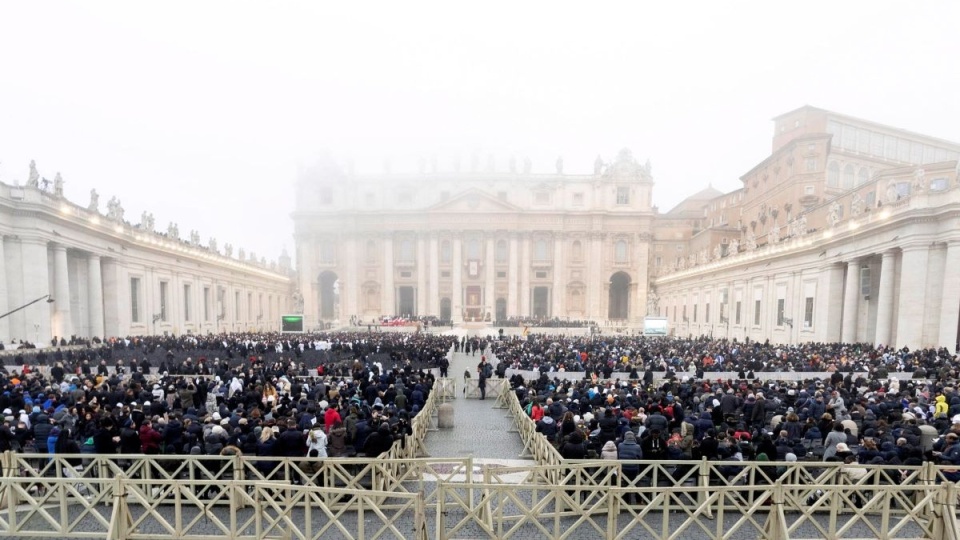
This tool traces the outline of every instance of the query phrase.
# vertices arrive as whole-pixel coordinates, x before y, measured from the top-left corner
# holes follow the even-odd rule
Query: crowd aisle
[[[519,434],[510,431],[512,423],[505,409],[495,408],[496,399],[489,396],[486,400],[473,399],[465,399],[463,392],[464,384],[464,372],[469,370],[473,378],[477,378],[477,367],[483,355],[480,351],[474,353],[456,352],[451,351],[449,373],[456,383],[456,397],[453,401],[454,413],[454,428],[434,431],[429,433],[426,440],[427,452],[433,457],[462,457],[471,456],[478,459],[502,461],[507,460],[517,460],[523,449]]]

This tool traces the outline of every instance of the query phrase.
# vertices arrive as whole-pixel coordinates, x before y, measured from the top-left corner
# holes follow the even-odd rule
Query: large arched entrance
[[[339,283],[337,275],[331,271],[325,271],[320,274],[318,281],[319,283],[319,297],[318,301],[319,309],[319,318],[322,320],[332,320],[337,318],[337,308],[339,305]]]
[[[628,318],[629,312],[629,302],[631,279],[629,275],[624,272],[617,272],[611,276],[609,286],[608,319],[613,320],[624,320]]]
[[[440,313],[439,317],[441,321],[451,321],[451,302],[449,298],[442,298],[440,302]]]

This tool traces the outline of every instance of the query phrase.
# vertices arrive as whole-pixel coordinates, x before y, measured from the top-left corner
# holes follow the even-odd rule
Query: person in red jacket
[[[331,406],[325,401],[321,401],[319,405],[324,411],[324,431],[328,434],[334,425],[338,422],[342,422],[342,418],[336,408]]]
[[[141,443],[141,451],[145,454],[159,454],[159,446],[162,439],[162,435],[152,427],[152,422],[148,419],[143,422],[143,423],[139,431],[139,435]]]

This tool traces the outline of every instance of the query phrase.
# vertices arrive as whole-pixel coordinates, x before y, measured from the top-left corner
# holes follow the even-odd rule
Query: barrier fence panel
[[[573,461],[548,466],[482,467],[482,477],[476,477],[473,459],[365,460],[313,460],[318,469],[308,471],[306,460],[226,457],[207,467],[204,457],[183,456],[176,469],[165,459],[148,456],[90,460],[89,472],[66,473],[74,456],[17,456],[3,455],[6,474],[0,481],[5,507],[0,514],[0,537],[74,536],[78,538],[234,537],[361,538],[385,537],[589,538],[732,538],[956,538],[957,488],[943,479],[951,470],[930,464],[920,467],[867,466],[850,476],[851,466],[838,463],[624,462],[613,460]],[[624,466],[639,465],[638,474],[624,474]],[[21,476],[19,463],[34,463]],[[275,475],[264,475],[263,460]],[[794,484],[796,478],[820,479]],[[38,458],[47,464],[36,468]]]
[[[510,393],[510,385],[508,379],[492,378],[487,378],[485,382],[485,397],[488,399],[496,399],[504,393]],[[479,399],[481,396],[478,379],[475,377],[464,380],[464,397],[468,399]]]

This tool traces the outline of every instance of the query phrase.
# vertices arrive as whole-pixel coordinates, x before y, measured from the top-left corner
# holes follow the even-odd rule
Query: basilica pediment
[[[477,189],[469,189],[452,197],[446,201],[442,201],[426,209],[430,213],[448,213],[465,212],[478,213],[489,212],[493,213],[504,212],[515,212],[520,211],[519,207],[490,194]]]

